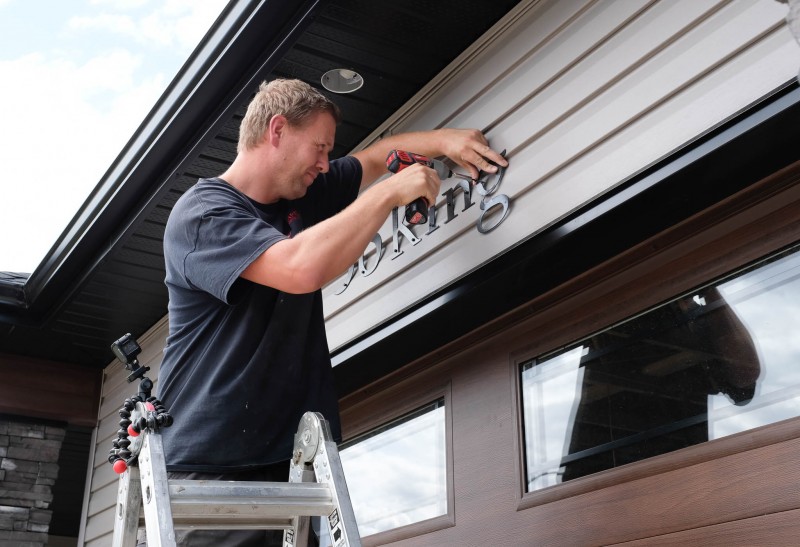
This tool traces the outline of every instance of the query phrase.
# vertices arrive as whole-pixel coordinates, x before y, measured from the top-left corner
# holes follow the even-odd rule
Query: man
[[[348,157],[328,162],[340,113],[334,104],[307,84],[293,80],[277,80],[262,84],[241,122],[237,157],[228,170],[217,178],[202,179],[178,200],[169,218],[164,239],[170,327],[159,379],[159,396],[176,420],[163,434],[167,467],[172,477],[238,480],[287,480],[293,437],[304,411],[318,411],[329,421],[335,438],[340,438],[338,407],[325,332],[320,288],[343,273],[359,257],[392,210],[421,197],[434,204],[441,182],[434,170],[415,164],[369,188],[370,184],[386,172],[385,157],[394,148],[435,156],[446,155],[477,178],[479,171],[495,172],[492,162],[506,166],[504,158],[490,148],[484,136],[477,130],[446,129],[392,136]],[[265,532],[214,533],[202,542],[191,538],[191,545],[264,545]]]

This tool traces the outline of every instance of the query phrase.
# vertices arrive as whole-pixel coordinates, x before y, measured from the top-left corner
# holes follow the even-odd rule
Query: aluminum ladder
[[[307,412],[302,416],[295,439],[288,482],[177,480],[168,479],[158,426],[144,428],[131,445],[133,455],[126,470],[120,474],[112,547],[136,547],[137,528],[143,525],[146,530],[148,547],[167,547],[176,545],[175,528],[210,529],[276,529],[284,531],[283,547],[307,547],[310,530],[310,517],[326,517],[333,547],[359,547],[361,542],[338,451],[327,421],[318,413]],[[138,401],[134,414],[136,419],[152,417],[153,409]]]

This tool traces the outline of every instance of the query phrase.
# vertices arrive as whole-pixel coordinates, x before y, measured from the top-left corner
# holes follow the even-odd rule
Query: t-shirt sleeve
[[[311,221],[307,226],[333,216],[343,210],[358,197],[363,170],[360,162],[351,155],[330,161],[329,171],[319,177],[309,189],[304,201],[309,209]]]
[[[182,263],[175,264],[187,287],[204,291],[227,303],[230,288],[248,266],[267,249],[287,237],[262,219],[234,190],[221,185],[195,191],[177,213],[181,218],[176,219],[175,226],[181,226],[183,233],[171,238],[177,248],[170,253],[182,258]]]
[[[277,242],[288,238],[260,215],[246,197],[227,184],[209,179],[201,181],[185,193],[172,210],[164,238],[164,248],[167,265],[167,283],[191,290],[200,290],[230,304],[231,289],[243,271],[259,256]],[[330,169],[312,184],[306,196],[296,203],[303,212],[304,226],[308,227],[341,211],[358,196],[362,174],[361,163],[355,158],[348,156],[330,162]]]

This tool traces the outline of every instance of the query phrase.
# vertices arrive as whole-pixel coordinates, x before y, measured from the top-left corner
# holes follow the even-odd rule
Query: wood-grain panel
[[[101,380],[101,374],[96,370],[80,366],[9,355],[0,355],[0,376],[3,380],[0,384],[0,413],[4,413],[67,422],[75,425],[94,427],[96,423]]]
[[[705,547],[739,547],[766,546],[789,546],[797,543],[798,523],[800,519],[800,510],[793,510],[775,514],[770,514],[732,522],[679,532],[662,536],[652,537],[614,545],[621,547],[651,547],[701,545]]]
[[[800,236],[800,161],[740,193],[675,226],[475,332],[344,398],[341,402],[345,436],[368,429],[375,420],[436,385],[450,383],[453,424],[453,485],[455,496],[455,526],[427,533],[413,530],[392,540],[398,545],[601,545],[656,541],[660,544],[705,544],[705,538],[720,545],[742,531],[742,538],[774,538],[777,545],[800,532],[800,526],[789,519],[800,507],[800,467],[796,463],[800,442],[800,417],[748,431],[586,477],[530,494],[523,494],[523,471],[517,378],[518,363],[569,342],[797,241]]]
[[[582,495],[522,511],[526,527],[540,545],[603,545],[708,526],[797,509],[800,505],[800,466],[791,464],[800,448],[800,438],[752,450],[587,493]],[[573,528],[553,524],[570,522],[568,515],[580,515],[580,525]]]

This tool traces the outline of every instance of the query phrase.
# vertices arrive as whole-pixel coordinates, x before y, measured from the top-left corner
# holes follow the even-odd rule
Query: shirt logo
[[[302,219],[300,213],[296,209],[292,209],[288,214],[286,218],[289,226],[290,233],[288,234],[290,238],[299,233],[302,229]]]

